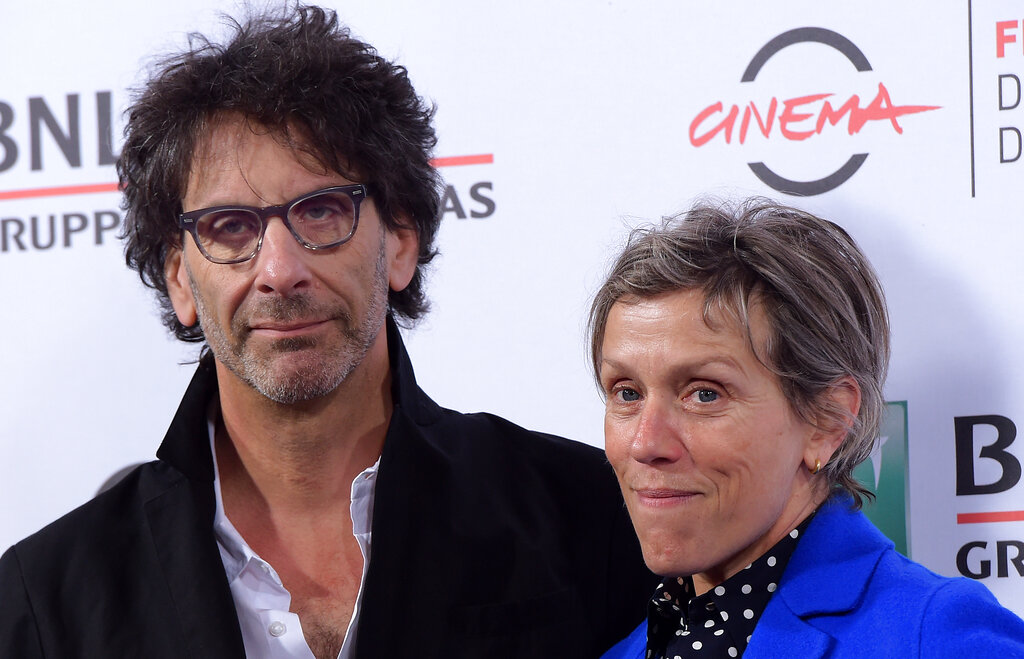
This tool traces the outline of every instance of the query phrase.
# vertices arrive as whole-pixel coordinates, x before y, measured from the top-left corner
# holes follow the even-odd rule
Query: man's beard
[[[290,405],[323,397],[334,391],[364,359],[383,325],[387,307],[388,283],[385,246],[382,242],[375,265],[365,312],[361,318],[356,318],[343,306],[317,306],[305,295],[286,297],[267,297],[246,308],[239,308],[232,319],[230,336],[216,320],[189,272],[189,278],[200,324],[214,357],[239,378],[267,398],[278,403]],[[257,351],[247,342],[251,332],[246,320],[255,317],[285,321],[314,318],[324,319],[336,325],[342,335],[338,343],[315,337],[296,337],[277,339],[265,350]],[[290,361],[285,355],[303,351],[308,353]]]

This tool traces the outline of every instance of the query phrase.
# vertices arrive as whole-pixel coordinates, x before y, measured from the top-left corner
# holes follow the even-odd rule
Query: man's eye
[[[336,208],[323,204],[316,206],[310,206],[302,209],[302,219],[312,221],[332,219],[339,214]]]
[[[238,234],[246,232],[252,229],[249,223],[235,219],[219,222],[215,227],[215,232],[223,234]]]
[[[215,241],[241,236],[248,236],[259,231],[259,219],[247,213],[238,213],[224,212],[203,218],[200,228],[204,234]]]
[[[289,214],[292,221],[303,223],[338,222],[351,221],[354,215],[354,205],[350,198],[342,194],[334,193],[324,193],[309,198],[295,205],[290,209]]]
[[[704,403],[708,403],[713,402],[719,398],[719,394],[713,390],[707,389],[701,389],[696,392],[696,396],[698,401]]]

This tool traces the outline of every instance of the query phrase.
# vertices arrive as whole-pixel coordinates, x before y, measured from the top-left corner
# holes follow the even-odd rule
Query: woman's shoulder
[[[991,656],[1024,657],[1024,621],[1002,606],[982,583],[964,578],[942,576],[897,552],[890,541],[846,501],[838,497],[822,507],[797,548],[778,591],[757,628],[766,635],[774,652],[782,624],[792,615],[835,640],[838,656],[877,656],[880,647],[899,652],[890,656],[927,657]]]
[[[918,645],[919,654],[911,652],[907,656],[933,657],[988,656],[1024,657],[1024,621],[1014,613],[1002,606],[983,583],[962,577],[950,577],[939,574],[901,554],[859,512],[847,511],[848,517],[841,523],[859,528],[854,534],[866,536],[864,548],[873,548],[878,558],[863,591],[862,599],[850,615],[848,622],[862,633],[869,628],[884,635],[877,640],[882,643],[902,637],[909,648]]]
[[[886,552],[873,581],[875,587],[894,591],[895,598],[882,598],[889,601],[902,601],[903,605],[884,613],[891,621],[919,630],[922,657],[987,656],[1024,657],[1024,620],[1000,604],[983,583],[961,577],[948,577],[940,575],[894,551]]]

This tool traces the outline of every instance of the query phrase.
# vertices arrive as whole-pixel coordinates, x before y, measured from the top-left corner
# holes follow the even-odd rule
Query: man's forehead
[[[326,174],[329,170],[315,153],[301,127],[294,125],[283,127],[269,127],[248,117],[233,113],[213,116],[198,132],[191,161],[191,169],[210,167],[236,167],[255,149],[276,146],[280,152],[280,157],[294,160],[313,173]]]
[[[294,180],[298,171],[308,172],[312,177],[335,180],[340,175],[325,164],[303,136],[304,131],[296,127],[278,128],[270,127],[242,116],[233,114],[212,118],[198,131],[182,192],[183,204],[190,207],[197,203],[209,205],[239,201],[233,198],[218,199],[223,195],[233,196],[229,190],[247,187],[259,196],[260,190],[271,195],[278,186],[287,186],[289,180]],[[355,180],[341,174],[348,182]]]

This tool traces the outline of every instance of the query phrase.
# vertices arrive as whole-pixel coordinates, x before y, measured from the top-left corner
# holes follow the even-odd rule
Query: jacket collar
[[[834,642],[833,636],[815,626],[814,619],[819,616],[842,615],[858,607],[863,599],[879,560],[892,545],[863,515],[851,508],[852,499],[844,495],[834,495],[819,509],[793,554],[775,594],[765,610],[744,656],[750,659],[767,659],[785,654],[813,659],[826,656]]]
[[[825,657],[834,642],[831,635],[816,628],[809,620],[817,616],[846,613],[857,607],[865,595],[870,580],[881,557],[893,545],[863,515],[851,509],[851,498],[841,495],[832,497],[820,508],[794,551],[775,595],[770,601],[758,623],[750,644],[744,653],[744,659],[774,659],[780,655],[812,659]],[[605,655],[606,659],[618,658],[641,659],[645,654],[647,624],[645,620],[633,633]]]
[[[409,355],[406,349],[397,324],[389,313],[386,322],[386,327],[392,383],[392,394],[393,404],[415,420],[418,424],[425,425],[433,423],[440,417],[441,408],[418,387]]]
[[[218,392],[214,355],[207,350],[201,359],[157,453],[157,457],[172,465],[192,480],[213,483],[214,475],[207,426],[208,405]],[[421,424],[430,424],[440,416],[440,408],[419,390],[408,353],[394,319],[389,313],[386,320],[386,332],[392,381],[393,404]]]
[[[214,474],[207,428],[207,411],[209,403],[218,392],[215,363],[212,353],[204,349],[204,353],[157,452],[157,457],[173,466],[192,480],[213,483]]]
[[[832,497],[821,507],[795,550],[784,576],[778,594],[792,612],[799,617],[848,613],[859,605],[867,589],[868,583],[882,554],[893,546],[865,517],[852,509],[852,500],[847,496],[836,495]]]

